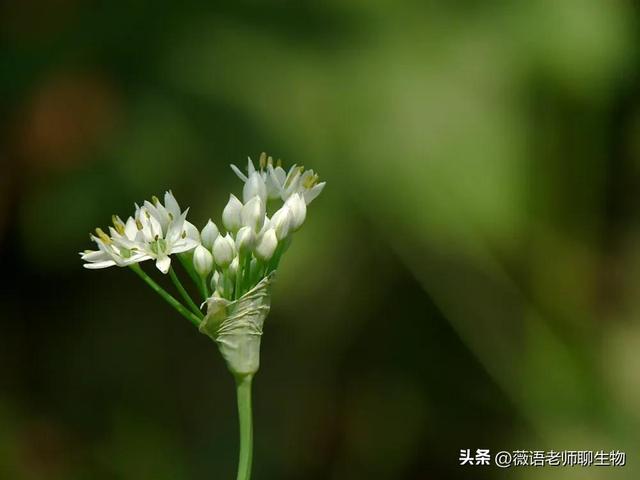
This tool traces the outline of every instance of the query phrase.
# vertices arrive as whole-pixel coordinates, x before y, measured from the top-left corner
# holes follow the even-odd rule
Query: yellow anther
[[[317,182],[319,178],[318,175],[314,174],[306,178],[304,184],[303,182],[303,186],[305,189],[309,189],[313,187]]]
[[[152,202],[153,200],[154,205],[157,205],[156,206],[160,204],[160,201],[157,196],[153,195],[152,198]]]
[[[259,163],[260,169],[264,169],[266,165],[267,156],[265,151],[260,154],[259,161]]]
[[[138,219],[135,220],[135,221],[137,229],[140,230],[144,229],[143,228],[143,226],[140,220]]]
[[[97,235],[105,244],[109,244],[112,242],[111,241],[110,237],[99,227],[95,229]]]
[[[272,156],[269,156],[267,159],[267,165],[271,165],[272,167],[273,163],[273,159]]]
[[[124,226],[125,226],[121,219],[116,215],[112,215],[112,222],[116,230],[120,235],[124,234]]]
[[[282,167],[282,160],[280,159],[279,158],[276,162],[276,166],[278,167]]]

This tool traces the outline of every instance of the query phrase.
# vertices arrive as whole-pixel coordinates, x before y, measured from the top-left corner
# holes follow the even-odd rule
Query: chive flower
[[[135,206],[134,213],[124,221],[117,215],[112,216],[112,225],[105,230],[98,228],[89,236],[98,248],[79,253],[86,269],[99,269],[114,266],[129,268],[176,310],[215,342],[236,382],[240,431],[240,444],[238,480],[249,480],[251,472],[252,448],[251,382],[260,365],[260,345],[264,323],[270,309],[272,285],[282,257],[292,243],[293,234],[298,231],[306,220],[307,207],[326,187],[315,172],[294,164],[287,172],[280,162],[262,152],[257,168],[249,158],[246,173],[234,165],[230,166],[243,183],[241,200],[232,193],[221,214],[222,231],[210,218],[201,230],[187,220],[188,209],[182,210],[172,192],[167,191],[162,202],[156,197]],[[178,297],[161,287],[139,264],[147,260],[153,260],[157,269],[170,277]],[[202,298],[196,303],[185,287],[174,267],[176,258]]]

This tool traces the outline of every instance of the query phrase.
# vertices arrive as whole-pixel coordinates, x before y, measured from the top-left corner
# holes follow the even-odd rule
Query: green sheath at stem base
[[[250,480],[252,463],[253,437],[252,412],[251,397],[252,375],[236,376],[236,383],[237,399],[239,420],[240,442],[239,459],[237,480]]]

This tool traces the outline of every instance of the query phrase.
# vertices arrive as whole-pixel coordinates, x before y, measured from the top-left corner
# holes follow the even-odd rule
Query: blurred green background
[[[152,479],[229,479],[235,476],[237,433],[233,382],[212,342],[166,306],[128,270],[86,271],[76,253],[91,246],[86,233],[108,223],[111,214],[130,215],[133,203],[170,188],[200,228],[209,216],[218,221],[229,191],[239,192],[241,185],[227,166],[263,152],[315,169],[328,184],[282,264],[263,343],[261,371],[255,381],[255,479],[453,479],[462,478],[583,479],[638,478],[640,455],[640,115],[639,8],[630,1],[546,0],[511,2],[213,2],[26,0],[0,6],[0,268],[0,478],[9,480]],[[458,466],[459,450],[464,449],[626,450],[626,468],[510,469]]]

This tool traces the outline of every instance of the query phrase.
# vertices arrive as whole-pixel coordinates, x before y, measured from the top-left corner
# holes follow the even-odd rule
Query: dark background
[[[640,219],[640,64],[638,60],[638,9],[632,2],[587,0],[507,2],[212,2],[27,0],[0,6],[0,281],[0,478],[9,480],[150,479],[223,479],[235,476],[237,433],[233,382],[212,342],[166,306],[128,270],[86,271],[76,253],[91,246],[86,233],[109,222],[110,214],[131,215],[133,203],[170,188],[200,228],[210,216],[217,222],[229,192],[241,189],[229,166],[265,150],[289,164],[306,164],[328,181],[282,264],[263,343],[261,370],[254,383],[255,437],[254,479],[262,479],[637,478],[640,446]],[[460,448],[502,450],[626,450],[626,468],[514,469],[457,466]]]

